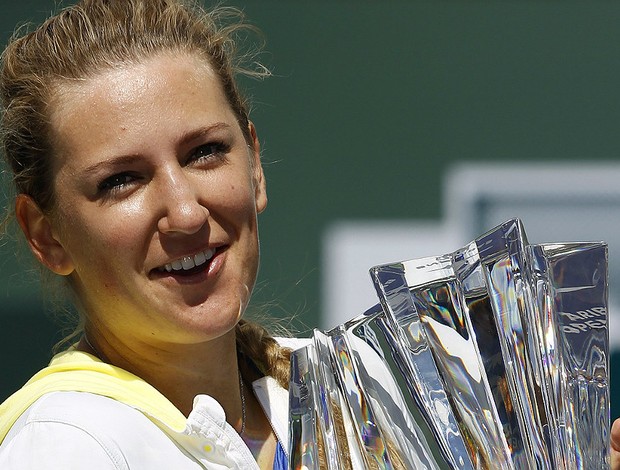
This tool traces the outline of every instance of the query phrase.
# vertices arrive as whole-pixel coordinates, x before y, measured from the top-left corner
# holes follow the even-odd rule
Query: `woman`
[[[14,213],[35,257],[53,272],[67,279],[85,328],[77,346],[55,357],[51,364],[0,408],[0,468],[176,468],[286,468],[288,351],[257,325],[241,320],[254,284],[258,265],[257,214],[266,209],[267,199],[258,138],[234,79],[233,36],[243,26],[218,27],[217,16],[226,10],[209,14],[175,0],[85,0],[46,21],[35,31],[13,41],[4,52],[1,76],[5,154],[14,173],[17,192]]]
[[[231,48],[235,27],[218,29],[212,15],[186,7],[175,0],[85,0],[44,23],[35,32],[12,42],[5,52],[0,79],[4,108],[4,148],[17,185],[16,217],[37,260],[67,280],[83,318],[84,332],[76,347],[58,357],[0,408],[0,469],[71,468],[107,469],[282,468],[286,467],[288,350],[282,346],[297,346],[292,340],[278,344],[258,326],[240,320],[252,290],[258,265],[257,215],[267,204],[258,138],[234,82]]]

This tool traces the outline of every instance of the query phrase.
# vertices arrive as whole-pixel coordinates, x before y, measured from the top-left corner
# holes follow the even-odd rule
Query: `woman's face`
[[[160,55],[140,63],[108,70],[82,82],[61,85],[51,104],[52,137],[54,144],[54,187],[57,204],[51,218],[52,233],[64,251],[68,274],[89,320],[97,329],[135,341],[190,344],[215,338],[230,330],[236,323],[247,302],[255,280],[258,263],[257,213],[264,209],[267,201],[257,139],[251,128],[253,142],[249,145],[214,73],[204,61],[189,55]]]

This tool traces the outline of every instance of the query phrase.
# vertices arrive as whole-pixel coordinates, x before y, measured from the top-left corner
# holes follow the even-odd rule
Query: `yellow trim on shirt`
[[[0,444],[18,418],[38,399],[45,394],[58,391],[71,391],[86,392],[109,397],[137,409],[142,412],[161,428],[167,428],[171,431],[182,433],[186,426],[186,418],[169,400],[153,387],[140,378],[122,369],[103,362],[94,356],[77,350],[69,350],[56,355],[48,366],[36,374],[21,388],[0,405]]]

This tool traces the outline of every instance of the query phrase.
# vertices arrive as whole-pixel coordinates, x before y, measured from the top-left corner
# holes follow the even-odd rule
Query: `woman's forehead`
[[[52,112],[60,112],[65,111],[82,102],[99,97],[104,97],[109,104],[122,106],[127,103],[138,99],[142,96],[147,97],[150,91],[158,87],[168,95],[172,96],[180,90],[165,87],[166,83],[174,82],[177,87],[184,84],[190,86],[198,84],[202,87],[222,90],[218,76],[213,71],[208,61],[195,54],[184,53],[180,54],[173,54],[168,51],[139,60],[123,63],[103,68],[83,78],[75,79],[60,78],[56,80],[52,89],[49,102]]]
[[[123,152],[143,146],[148,141],[171,144],[177,137],[199,128],[211,126],[219,122],[226,122],[231,127],[237,125],[237,121],[220,85],[218,78],[202,61],[185,57],[158,57],[144,62],[107,70],[79,82],[71,82],[60,87],[50,110],[50,130],[57,155],[87,155],[96,149],[106,154]]]

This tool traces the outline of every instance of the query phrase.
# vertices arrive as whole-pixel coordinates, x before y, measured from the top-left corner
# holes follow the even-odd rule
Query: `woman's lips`
[[[180,282],[183,281],[190,282],[190,280],[196,281],[216,275],[220,269],[224,260],[223,256],[228,246],[220,246],[220,247],[207,249],[192,255],[185,256],[157,268],[152,271],[153,275],[158,278],[164,278],[168,277],[176,279]]]
[[[208,248],[193,255],[185,256],[157,268],[161,272],[173,272],[181,274],[185,271],[189,271],[206,263],[211,260],[215,253],[215,249]]]

